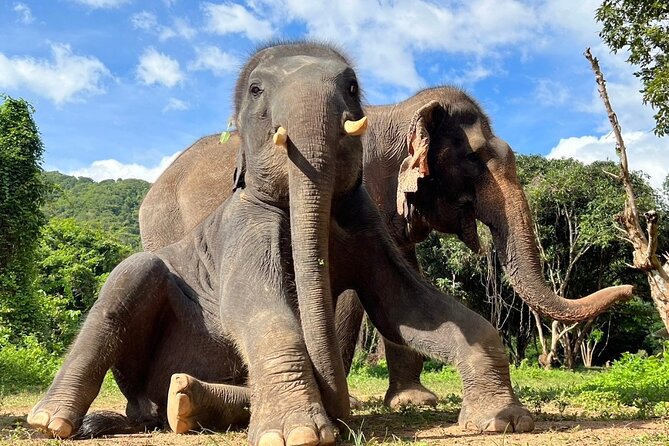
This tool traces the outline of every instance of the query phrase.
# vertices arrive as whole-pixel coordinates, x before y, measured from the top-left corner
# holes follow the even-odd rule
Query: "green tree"
[[[73,219],[52,218],[42,231],[37,252],[38,266],[37,286],[41,291],[41,305],[44,324],[42,337],[53,351],[61,352],[69,345],[77,331],[80,321],[94,303],[101,288],[113,268],[133,251],[131,247],[122,243],[114,235],[86,224],[81,224]]]
[[[643,101],[653,106],[656,112],[654,116],[656,122],[655,133],[659,136],[669,135],[669,3],[665,0],[605,0],[596,12],[596,18],[602,25],[600,36],[614,53],[626,47],[629,51],[628,62],[640,68],[635,74],[643,82]]]
[[[628,283],[638,284],[639,295],[648,295],[648,287],[627,264],[629,260],[628,248],[615,224],[615,218],[622,208],[625,198],[624,191],[613,177],[605,172],[616,172],[617,166],[611,162],[598,162],[586,165],[574,160],[548,160],[536,157],[520,157],[518,164],[533,215],[545,274],[557,293],[569,298],[586,295],[606,286]],[[549,326],[551,334],[551,349],[545,348],[546,366],[557,354],[560,347],[566,366],[574,367],[577,356],[593,330],[602,330],[607,325],[606,332],[614,336],[624,330],[619,326],[609,326],[612,314],[610,312],[592,322],[573,326],[566,326],[553,321]],[[645,324],[640,329],[628,329],[627,334],[634,333],[638,335],[634,340],[616,340],[617,344],[638,345],[644,342],[648,320],[635,320],[627,316],[621,305],[612,311],[621,313],[614,319],[631,324],[637,322]],[[633,174],[633,181],[638,194],[640,207],[654,208],[657,198],[653,190],[641,176]]]
[[[32,117],[34,110],[31,105],[24,100],[2,96],[3,102],[0,107],[0,325],[5,332],[0,335],[15,337],[30,331],[33,317],[36,313],[36,304],[32,287],[35,271],[33,265],[34,253],[40,229],[45,221],[41,208],[47,191],[42,175],[41,163],[44,149],[35,123]]]
[[[517,166],[532,212],[546,278],[556,291],[569,298],[586,295],[608,285],[631,283],[638,286],[639,295],[647,295],[648,284],[629,267],[629,250],[615,226],[615,219],[625,198],[617,181],[603,171],[616,172],[614,163],[594,163],[587,166],[573,160],[551,160],[538,156],[518,156]],[[443,290],[458,297],[468,306],[486,317],[499,330],[514,362],[522,360],[531,338],[539,333],[534,317],[506,280],[486,230],[478,230],[484,250],[484,256],[473,255],[456,237],[433,234],[417,248],[423,273]],[[567,351],[572,366],[583,342],[590,359],[600,362],[618,357],[621,351],[652,347],[647,335],[660,327],[651,302],[637,299],[630,303],[617,306],[590,324],[580,324],[564,335],[564,346],[556,339],[555,354],[564,360]],[[638,174],[633,177],[643,206],[654,206],[657,198],[648,183]],[[593,332],[605,334],[595,346]],[[552,329],[551,321],[539,320],[543,329],[545,322]],[[669,226],[661,229],[665,235],[669,234]],[[661,246],[667,247],[667,239],[662,239]],[[568,327],[561,325],[557,334]]]
[[[68,176],[57,172],[45,172],[45,178],[53,187],[43,208],[47,217],[74,218],[80,223],[85,223],[112,233],[124,243],[130,245],[136,250],[140,249],[138,217],[139,207],[150,186],[146,181],[134,179],[105,180],[100,182],[95,182],[89,178]]]

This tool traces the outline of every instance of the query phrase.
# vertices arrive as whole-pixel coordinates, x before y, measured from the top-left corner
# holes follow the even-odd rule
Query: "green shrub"
[[[609,370],[600,374],[588,382],[579,386],[575,389],[576,399],[587,408],[601,409],[602,405],[631,407],[636,409],[639,416],[645,416],[666,415],[669,401],[669,352],[665,351],[664,353],[647,357],[643,355],[626,353],[618,360],[614,362]]]
[[[38,388],[42,389],[51,382],[61,362],[58,357],[50,353],[42,346],[38,342],[35,337],[29,336],[22,339],[22,345],[10,344],[0,338],[0,395]]]

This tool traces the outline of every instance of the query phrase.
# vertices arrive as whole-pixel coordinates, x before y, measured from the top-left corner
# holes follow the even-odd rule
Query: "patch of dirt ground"
[[[347,424],[351,429],[344,427],[337,445],[468,445],[516,446],[584,445],[588,446],[611,445],[669,445],[669,419],[631,420],[594,420],[590,419],[550,420],[551,414],[539,416],[534,432],[522,434],[483,434],[463,429],[453,422],[454,413],[431,410],[422,411],[414,410],[407,413],[377,413],[353,416]],[[223,433],[203,432],[187,435],[178,435],[167,432],[156,432],[143,434],[118,436],[89,440],[65,441],[50,439],[40,433],[29,428],[25,422],[25,417],[29,407],[4,408],[0,414],[0,444],[22,445],[133,446],[173,445],[178,446],[205,445],[222,446],[247,444],[245,431]],[[110,410],[119,410],[119,407],[109,407]]]

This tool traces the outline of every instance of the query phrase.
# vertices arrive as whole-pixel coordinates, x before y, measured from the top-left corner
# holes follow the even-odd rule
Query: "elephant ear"
[[[428,127],[431,123],[433,110],[441,105],[438,101],[434,100],[422,106],[422,107],[415,112],[407,136],[407,147],[408,155],[401,164],[398,176],[397,199],[397,212],[402,215],[409,221],[412,207],[407,201],[409,193],[415,193],[418,189],[418,179],[429,176],[428,155],[430,140]]]
[[[236,166],[233,175],[233,192],[240,188],[244,189],[245,185],[245,169],[246,171],[245,153],[243,143],[242,143],[237,153]]]

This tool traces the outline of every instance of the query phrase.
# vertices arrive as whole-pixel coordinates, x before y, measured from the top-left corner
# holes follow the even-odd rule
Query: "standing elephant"
[[[514,153],[507,144],[493,133],[488,119],[478,104],[462,91],[451,87],[437,87],[425,90],[398,104],[366,107],[370,127],[363,137],[363,183],[379,210],[392,238],[409,264],[418,269],[415,246],[433,230],[455,234],[474,251],[480,250],[476,227],[477,219],[489,227],[500,259],[514,288],[530,307],[557,320],[567,321],[586,320],[604,311],[614,302],[631,296],[632,286],[609,287],[581,299],[568,300],[558,296],[545,284],[540,265],[530,210],[516,173]],[[240,141],[234,132],[228,144],[219,144],[216,134],[202,138],[181,154],[151,187],[140,209],[140,228],[143,246],[151,251],[176,241],[216,208],[232,190],[235,154]],[[392,407],[404,404],[434,404],[437,397],[421,385],[422,356],[392,343],[385,343],[390,383],[384,402]],[[363,313],[348,293],[337,308],[338,337],[346,366],[350,365],[360,322]]]

